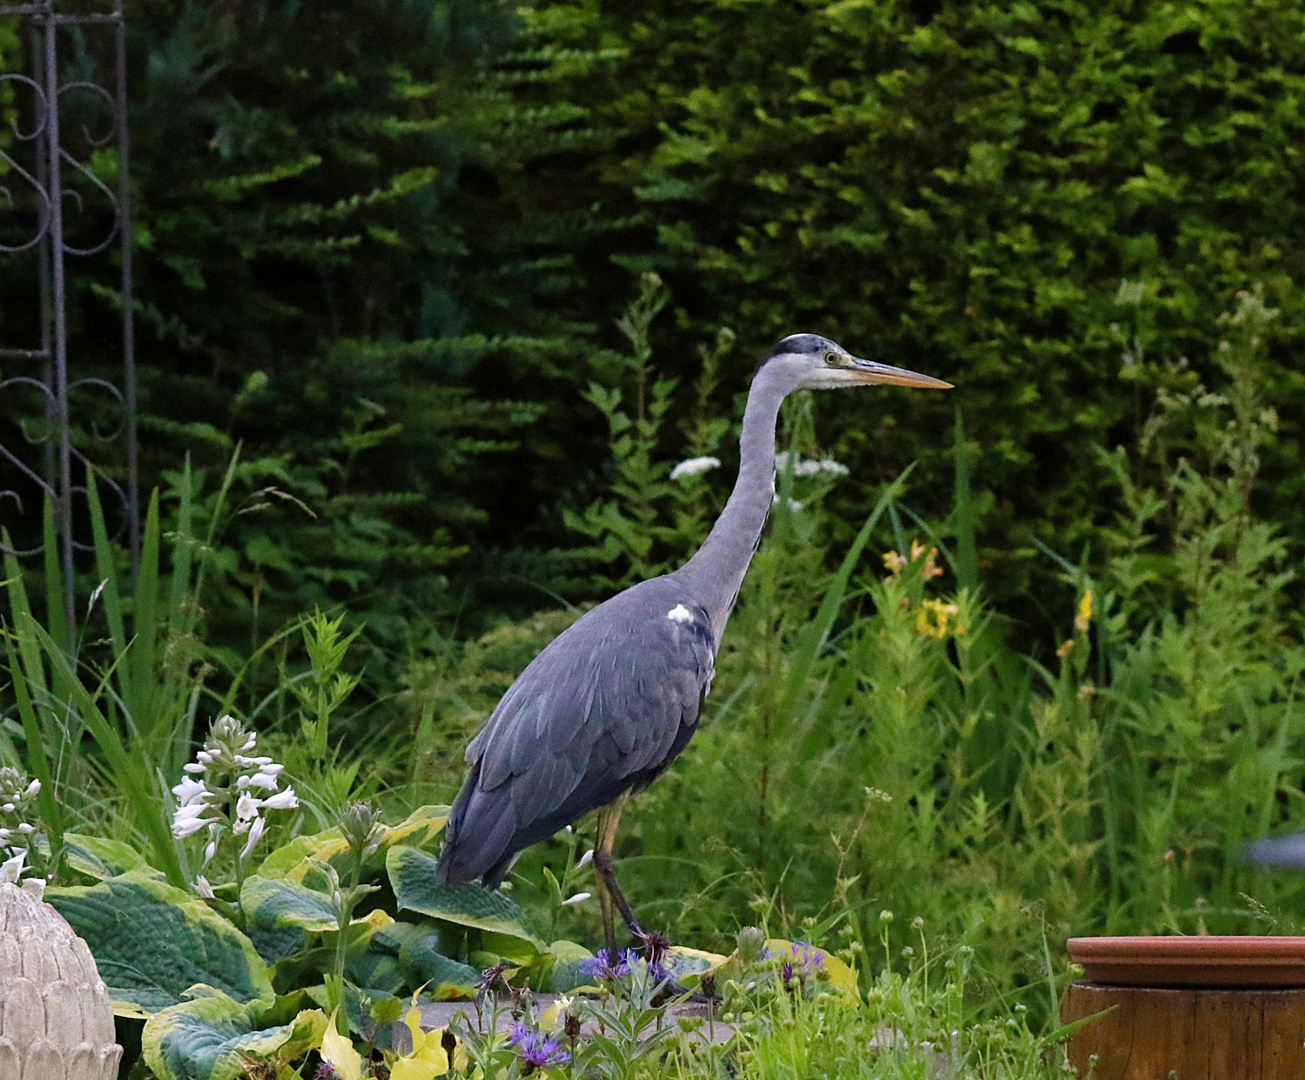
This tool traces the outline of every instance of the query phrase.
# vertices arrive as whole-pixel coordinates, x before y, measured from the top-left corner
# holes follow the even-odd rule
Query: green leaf
[[[549,944],[548,950],[554,957],[549,989],[555,993],[569,993],[581,987],[591,987],[595,990],[599,989],[591,976],[580,974],[580,965],[594,956],[589,950],[575,942],[564,939],[558,939]]]
[[[394,845],[406,840],[408,846],[423,848],[432,844],[441,836],[448,821],[450,807],[446,805],[424,805],[415,809],[401,822],[393,826],[386,827],[382,841],[382,845]]]
[[[135,1014],[124,1002],[151,1013],[180,1003],[189,988],[205,983],[242,1002],[273,996],[268,970],[249,939],[227,920],[202,901],[144,871],[134,870],[90,887],[49,888],[45,896],[90,947],[116,1009]]]
[[[144,856],[128,845],[118,841],[81,834],[69,833],[64,836],[64,858],[69,868],[83,874],[101,880],[112,878],[137,870],[144,875],[164,880],[161,873],[148,866]]]
[[[729,960],[727,956],[681,946],[672,946],[668,952],[664,966],[675,982],[685,986],[693,986],[697,984],[702,974],[716,970],[724,966]]]
[[[83,684],[75,668],[61,646],[53,640],[29,613],[19,624],[20,632],[34,635],[52,668],[61,694],[67,697],[74,713],[90,732],[104,755],[115,785],[126,797],[136,824],[151,842],[154,864],[160,867],[175,886],[184,885],[184,879],[169,822],[157,796],[159,789],[144,760],[130,747],[117,727],[99,708],[97,698],[104,685],[93,695]]]
[[[297,837],[270,853],[257,870],[257,875],[264,878],[288,878],[301,881],[310,869],[309,859],[328,863],[347,852],[350,848],[338,826],[317,834]],[[336,870],[343,869],[342,863]]]
[[[229,1080],[246,1075],[247,1055],[287,1063],[300,1056],[319,1043],[328,1019],[320,1009],[302,1010],[288,1023],[263,1028],[268,1018],[266,1004],[245,1005],[210,987],[199,987],[196,998],[170,1007],[155,1014],[146,1023],[142,1037],[142,1051],[146,1063],[161,1080]]]
[[[266,878],[291,878],[301,882],[310,870],[306,860],[314,859],[336,865],[336,869],[343,872],[346,865],[342,862],[334,862],[349,852],[349,846],[338,826],[316,834],[297,837],[273,851],[257,869],[257,875]],[[378,852],[368,858],[367,865],[381,865],[389,846],[407,840],[408,846],[426,847],[434,843],[441,835],[448,819],[449,807],[441,805],[425,805],[417,808],[400,823],[382,828]]]
[[[415,848],[399,845],[390,848],[386,860],[386,867],[399,908],[457,924],[506,935],[529,942],[540,949],[544,944],[528,927],[526,917],[519,907],[504,895],[475,884],[455,885],[436,884],[436,858]]]
[[[477,969],[449,958],[441,952],[441,937],[434,927],[399,922],[382,928],[373,937],[369,951],[387,954],[393,957],[405,980],[406,989],[410,993],[425,985],[424,993],[435,1000],[465,999],[474,995],[479,978]]]
[[[292,926],[315,932],[335,931],[338,927],[338,921],[330,895],[290,878],[275,879],[254,875],[245,880],[241,889],[240,903],[247,916],[265,928]]]

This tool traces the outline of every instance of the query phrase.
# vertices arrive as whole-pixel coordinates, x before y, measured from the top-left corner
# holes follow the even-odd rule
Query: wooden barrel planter
[[[1062,1020],[1067,1023],[1104,1013],[1081,1028],[1069,1041],[1069,1058],[1081,1077],[1101,1080],[1298,1080],[1305,1077],[1305,936],[1190,936],[1070,938],[1068,949],[1071,959],[1085,968],[1085,979],[1068,987],[1062,1002]]]

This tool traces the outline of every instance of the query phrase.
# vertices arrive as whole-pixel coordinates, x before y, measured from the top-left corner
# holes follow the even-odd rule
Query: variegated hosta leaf
[[[155,1013],[146,1023],[142,1038],[142,1051],[147,1065],[162,1080],[230,1080],[248,1075],[246,1068],[250,1059],[263,1059],[285,1064],[303,1055],[320,1041],[328,1019],[320,1009],[303,1010],[285,1023],[267,1026],[275,1016],[266,1001],[246,1005],[208,987],[199,987],[197,997]]]
[[[592,977],[581,973],[579,967],[594,956],[589,950],[575,942],[559,938],[548,945],[548,951],[553,958],[549,989],[556,993],[570,993],[582,987],[600,989],[595,983]]]
[[[442,805],[428,805],[417,808],[401,822],[393,826],[386,827],[382,841],[382,847],[391,846],[402,842],[411,847],[426,848],[433,844],[442,834],[448,820],[450,807]]]
[[[255,872],[258,876],[271,879],[288,878],[299,880],[309,871],[310,859],[328,863],[348,853],[349,846],[338,826],[323,832],[306,836],[298,836],[271,852]],[[336,868],[341,871],[345,868],[342,861]]]
[[[424,986],[423,994],[435,1000],[451,1000],[468,998],[474,995],[479,976],[477,969],[449,958],[440,951],[440,936],[434,926],[395,922],[378,929],[370,941],[367,952],[351,965],[351,971],[368,979],[363,985],[385,989],[382,980],[387,978],[407,992]]]
[[[103,880],[135,870],[146,871],[162,880],[163,874],[148,867],[144,856],[128,845],[118,841],[81,834],[67,833],[64,837],[64,859],[68,868],[97,879]]]
[[[435,873],[437,859],[414,847],[398,845],[390,848],[386,860],[386,869],[400,909],[413,911],[435,918],[528,942],[536,951],[543,948],[543,943],[529,928],[525,915],[517,905],[504,895],[475,884],[455,885],[437,885]]]
[[[317,834],[298,837],[271,853],[258,868],[257,875],[268,878],[292,878],[300,880],[310,871],[308,860],[315,859],[325,862],[334,862],[338,871],[344,871],[343,856],[347,854],[349,846],[338,826]],[[368,864],[380,869],[390,847],[401,842],[411,847],[423,848],[432,845],[442,833],[448,819],[449,807],[440,805],[431,805],[417,808],[400,823],[382,828],[377,851],[368,859]]]
[[[293,926],[309,931],[323,932],[337,930],[338,922],[331,895],[291,878],[269,878],[253,874],[244,881],[240,896],[241,906],[247,917],[263,927],[274,928]]]
[[[664,966],[676,983],[685,986],[695,986],[703,974],[717,970],[724,966],[729,960],[727,956],[681,946],[672,946],[669,951]]]
[[[124,1015],[140,1015],[131,1005],[151,1013],[179,1003],[189,988],[200,983],[215,987],[241,1002],[273,995],[268,970],[248,938],[199,899],[154,877],[152,872],[135,870],[88,887],[49,888],[45,897],[89,945],[116,1009]]]

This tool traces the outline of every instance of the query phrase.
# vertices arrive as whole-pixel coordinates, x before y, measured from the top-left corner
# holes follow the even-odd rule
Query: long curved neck
[[[709,614],[717,648],[766,521],[774,494],[776,424],[779,408],[789,389],[763,367],[752,382],[745,411],[740,444],[740,468],[736,483],[724,509],[707,538],[695,555],[677,572]]]

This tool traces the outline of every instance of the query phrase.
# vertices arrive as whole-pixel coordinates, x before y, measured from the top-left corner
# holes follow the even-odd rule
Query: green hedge
[[[981,580],[1006,611],[1034,617],[1030,587],[1054,571],[1035,540],[1075,559],[1112,513],[1097,449],[1134,441],[1159,386],[1187,385],[1194,370],[1217,390],[1218,317],[1257,282],[1278,310],[1260,380],[1283,421],[1263,468],[1266,510],[1296,537],[1305,536],[1299,451],[1305,368],[1294,359],[1305,317],[1295,282],[1301,267],[1305,10],[1295,3],[935,3],[899,0],[579,0],[509,9],[493,0],[245,5],[237,18],[221,8],[142,1],[130,9],[140,348],[149,486],[188,449],[213,470],[244,440],[243,495],[273,487],[298,500],[270,496],[225,529],[223,619],[240,642],[311,604],[345,601],[397,641],[413,608],[439,609],[446,575],[515,586],[448,602],[466,618],[491,605],[540,602],[524,581],[571,589],[549,549],[577,546],[560,512],[599,497],[607,466],[602,417],[580,394],[591,378],[610,381],[618,315],[640,270],[657,269],[671,288],[673,309],[653,325],[654,367],[688,377],[720,327],[737,331],[712,404],[732,416],[756,356],[787,331],[824,331],[854,350],[952,379],[952,395],[873,394],[822,402],[824,435],[855,474],[839,491],[842,518],[856,523],[871,486],[921,458],[909,502],[936,521],[950,508],[955,409],[961,411],[978,505]],[[112,292],[79,276],[71,291],[79,363],[111,343]]]
[[[737,385],[753,355],[785,332],[819,330],[870,356],[919,368],[955,381],[953,395],[865,395],[822,405],[840,414],[825,430],[866,481],[892,474],[911,458],[924,459],[913,502],[940,517],[946,507],[952,408],[964,414],[976,486],[993,494],[979,531],[985,586],[1010,599],[1050,566],[1031,544],[1038,539],[1076,558],[1107,510],[1096,449],[1133,441],[1160,384],[1178,379],[1184,357],[1216,387],[1217,320],[1242,290],[1259,281],[1280,311],[1262,378],[1283,422],[1265,468],[1273,516],[1305,536],[1298,451],[1305,401],[1305,366],[1295,359],[1305,315],[1295,282],[1302,269],[1301,145],[1305,145],[1305,10],[1295,3],[936,3],[871,0],[567,5],[590,16],[575,41],[622,45],[627,55],[601,78],[578,79],[564,92],[592,107],[595,123],[624,132],[611,150],[589,162],[592,188],[620,192],[619,213],[642,215],[628,239],[633,265],[652,264],[670,282],[694,333],[705,320],[738,331]],[[691,335],[675,330],[663,345],[676,356]]]

